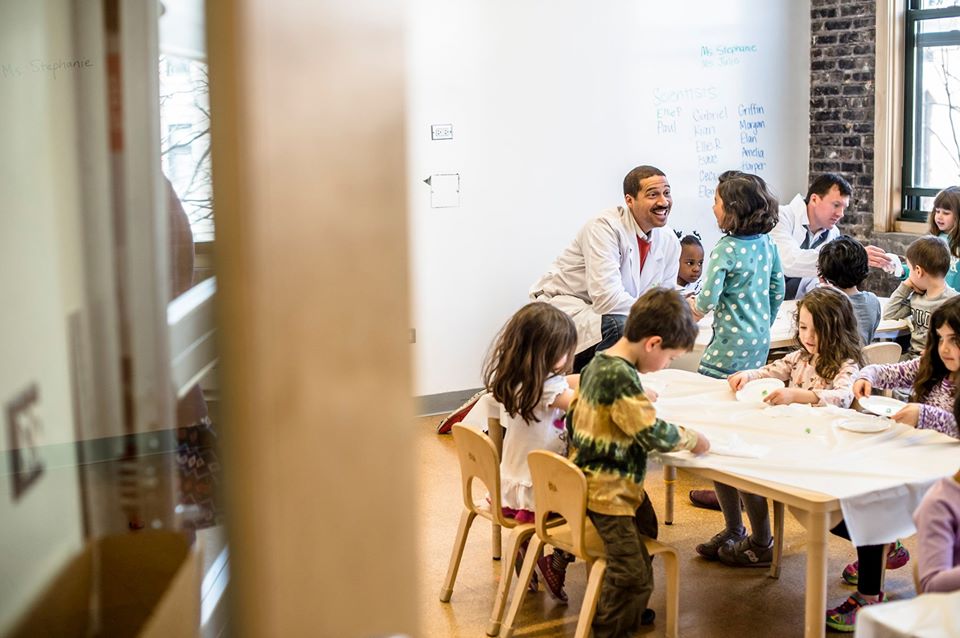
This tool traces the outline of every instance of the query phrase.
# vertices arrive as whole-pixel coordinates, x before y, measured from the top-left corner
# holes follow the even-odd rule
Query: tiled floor
[[[698,559],[693,547],[723,527],[720,513],[693,508],[686,497],[687,491],[707,484],[680,472],[674,525],[660,527],[660,540],[675,546],[681,556],[680,635],[701,638],[802,636],[805,573],[803,528],[791,517],[787,516],[782,574],[778,581],[766,577],[766,570],[734,569]],[[471,531],[450,603],[440,603],[438,596],[448,563],[461,509],[459,469],[452,437],[435,435],[434,426],[439,417],[424,417],[417,422],[421,493],[419,520],[421,577],[420,586],[421,624],[424,637],[484,637],[501,568],[501,562],[490,560],[491,536],[489,523],[480,519]],[[581,562],[570,566],[566,583],[571,605],[565,607],[554,603],[544,591],[527,597],[516,626],[516,636],[557,637],[573,635],[585,581],[585,568]],[[829,565],[828,606],[835,606],[854,590],[841,582],[839,575],[845,564],[855,559],[855,552],[847,541],[832,537],[829,546]],[[905,568],[887,573],[885,592],[894,599],[914,596],[910,564]],[[662,518],[664,495],[661,468],[652,462],[645,482],[652,501]],[[661,617],[664,611],[662,565],[654,561],[658,586],[649,604]],[[663,623],[659,621],[642,636],[664,636]],[[914,548],[911,538],[904,543],[910,549]]]

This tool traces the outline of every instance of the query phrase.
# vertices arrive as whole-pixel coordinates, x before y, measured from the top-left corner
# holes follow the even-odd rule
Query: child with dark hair
[[[870,396],[874,388],[911,390],[911,402],[891,417],[897,421],[921,429],[931,429],[960,439],[954,408],[957,397],[957,384],[960,379],[960,297],[954,297],[944,303],[931,314],[929,336],[922,357],[896,363],[869,365],[863,368],[853,386],[854,395],[858,398]],[[857,546],[858,560],[846,566],[841,574],[844,581],[857,586],[857,591],[839,606],[828,611],[826,621],[829,627],[842,631],[854,631],[857,612],[864,606],[883,601],[882,584],[882,565],[885,560],[887,569],[897,569],[907,564],[910,555],[898,540],[890,546],[884,556],[884,545]],[[831,531],[837,535],[850,538],[843,522]]]
[[[628,636],[637,626],[652,621],[652,612],[645,611],[653,586],[651,560],[643,541],[643,536],[657,538],[657,517],[643,486],[648,454],[653,451],[666,452],[685,449],[699,455],[709,449],[709,443],[702,435],[659,419],[642,385],[639,373],[658,371],[667,366],[670,361],[693,347],[699,329],[688,306],[678,291],[655,287],[640,296],[631,309],[625,324],[624,336],[610,348],[597,354],[582,372],[579,390],[570,407],[567,420],[572,462],[583,470],[587,483],[587,513],[604,544],[607,565],[592,627],[595,638]]]
[[[846,295],[830,287],[816,288],[797,302],[796,351],[759,369],[737,372],[727,379],[732,390],[738,391],[748,382],[762,378],[777,378],[788,385],[773,391],[764,398],[765,402],[776,405],[798,403],[826,406],[849,407],[853,400],[852,386],[862,360],[860,340],[852,305]],[[732,566],[762,567],[770,564],[773,554],[773,539],[769,523],[769,512],[766,499],[761,496],[740,491],[729,485],[717,482],[715,488],[724,518],[724,529],[696,547],[698,554],[709,560],[718,560]],[[751,525],[751,534],[746,534],[740,509],[742,501]]]
[[[880,321],[881,313],[881,305],[875,294],[868,291],[861,291],[858,287],[868,275],[869,269],[867,252],[860,242],[848,236],[843,235],[823,246],[818,256],[818,272],[822,281],[839,289],[846,294],[852,303],[863,345],[871,343]]]
[[[761,367],[766,362],[770,341],[770,328],[784,297],[784,280],[777,249],[768,234],[778,222],[778,205],[761,178],[755,175],[734,173],[727,171],[717,186],[713,210],[720,228],[725,234],[714,247],[704,275],[703,289],[690,304],[698,318],[714,310],[713,336],[701,359],[699,373],[722,379],[735,371]]]
[[[677,284],[685,296],[695,295],[700,291],[702,284],[701,278],[704,260],[704,251],[701,241],[696,235],[689,234],[680,239],[681,248],[680,263],[677,280]]]
[[[946,244],[936,237],[925,236],[916,240],[908,247],[906,257],[910,269],[908,277],[893,293],[883,314],[883,319],[900,319],[909,318],[911,337],[910,347],[905,356],[913,358],[920,355],[926,343],[931,314],[948,299],[957,295],[957,292],[946,284],[945,277],[950,267],[950,254]]]

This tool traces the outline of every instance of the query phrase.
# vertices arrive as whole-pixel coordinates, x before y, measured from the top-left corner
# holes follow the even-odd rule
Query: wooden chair
[[[502,564],[501,575],[487,631],[489,636],[496,636],[499,631],[509,587],[514,571],[514,564],[522,544],[534,535],[534,524],[520,524],[502,514],[500,480],[500,457],[493,441],[477,429],[463,424],[455,424],[452,429],[460,464],[463,501],[464,506],[447,573],[440,594],[440,602],[449,602],[470,528],[477,516],[487,519],[500,528],[510,530],[507,542],[506,560]],[[489,502],[484,499],[474,501],[472,489],[474,479],[479,479],[489,493]],[[499,534],[494,535],[494,559],[499,557]]]
[[[589,636],[606,566],[603,543],[586,515],[587,487],[585,476],[580,469],[568,460],[554,453],[535,450],[528,455],[536,505],[536,534],[528,548],[520,575],[516,582],[510,606],[501,629],[501,638],[511,638],[516,615],[522,603],[537,560],[542,554],[544,545],[548,544],[573,554],[588,565],[588,580],[574,638],[585,638]],[[662,555],[666,570],[666,636],[675,638],[678,634],[679,580],[678,556],[675,549],[652,539],[644,539],[649,555]],[[558,514],[566,521],[563,525],[548,527],[548,517],[552,514]]]
[[[864,347],[862,353],[866,365],[879,364],[889,364],[899,362],[902,351],[901,346],[894,342],[875,342]],[[876,390],[873,392],[889,397],[893,396],[893,390]],[[860,402],[856,401],[851,407],[860,410],[859,403]]]
[[[868,345],[863,348],[862,352],[866,365],[898,363],[902,352],[900,345],[894,342],[876,342]]]

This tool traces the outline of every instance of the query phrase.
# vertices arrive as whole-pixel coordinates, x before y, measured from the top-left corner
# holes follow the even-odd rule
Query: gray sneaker
[[[718,554],[719,560],[728,566],[749,567],[769,567],[773,558],[773,539],[765,546],[755,544],[751,538],[747,537],[720,548]]]
[[[723,546],[734,543],[746,538],[746,530],[742,526],[739,530],[733,531],[725,529],[712,537],[709,541],[697,545],[696,550],[699,555],[709,560],[717,560],[719,557],[719,551]]]

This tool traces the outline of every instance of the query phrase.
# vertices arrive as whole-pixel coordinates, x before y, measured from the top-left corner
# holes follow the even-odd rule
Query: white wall
[[[527,300],[527,289],[576,234],[579,226],[602,209],[622,203],[622,178],[630,168],[645,163],[659,166],[669,176],[675,197],[671,226],[699,231],[710,244],[718,235],[711,211],[715,174],[732,167],[759,172],[786,201],[805,187],[808,158],[809,45],[809,2],[766,2],[702,0],[670,4],[622,0],[588,3],[496,0],[417,0],[408,6],[408,180],[411,227],[417,396],[478,387],[480,366],[490,340],[509,315]],[[430,187],[422,180],[435,173],[460,173],[460,206],[431,209]],[[764,111],[745,118],[763,124],[757,143],[741,144],[739,106],[758,103]],[[430,124],[453,124],[453,140],[430,141]],[[762,168],[745,166],[744,148],[763,151]],[[714,129],[695,129],[695,117],[725,113],[725,120],[699,122]],[[719,138],[720,149],[705,150]]]

